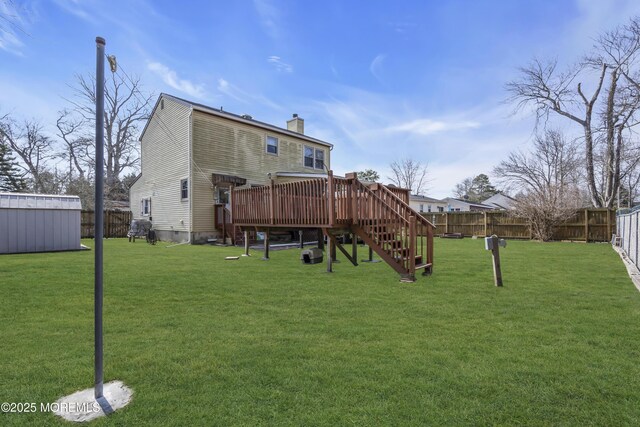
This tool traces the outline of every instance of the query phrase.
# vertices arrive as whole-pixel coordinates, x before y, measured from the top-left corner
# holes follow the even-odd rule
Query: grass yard
[[[121,379],[135,391],[130,406],[93,425],[487,425],[640,425],[640,297],[617,254],[606,244],[511,242],[501,251],[505,288],[494,288],[489,251],[484,251],[483,240],[436,240],[436,273],[413,284],[399,283],[397,274],[383,263],[352,266],[343,257],[332,274],[325,273],[326,264],[300,265],[299,250],[272,251],[270,262],[261,261],[261,254],[226,262],[224,256],[241,255],[242,249],[184,245],[170,248],[117,239],[105,241],[105,381]],[[93,384],[93,252],[0,256],[0,402],[49,402]],[[0,413],[0,425],[68,425],[49,413],[18,414]]]

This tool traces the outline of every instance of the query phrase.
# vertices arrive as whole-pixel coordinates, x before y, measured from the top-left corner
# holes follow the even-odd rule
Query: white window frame
[[[145,198],[141,199],[141,216],[146,217],[150,216],[151,214],[151,199],[149,198]],[[145,210],[147,211],[145,214]]]
[[[308,145],[303,145],[302,156],[302,161],[303,167],[310,169],[319,170],[324,170],[324,165],[326,165],[326,153],[324,149],[318,148]],[[306,163],[307,156],[305,154],[306,149],[312,150],[312,157],[313,161],[312,166],[308,166]],[[320,168],[316,167],[316,162],[320,160],[317,155],[318,152],[322,152],[323,154],[322,164]]]
[[[424,212],[424,204],[420,204],[419,207],[419,211],[420,213]]]
[[[270,155],[277,156],[279,155],[279,138],[271,135],[266,135],[265,140],[265,152]],[[274,153],[269,151],[269,147],[274,145],[268,143],[270,138],[274,140],[275,140],[275,145],[276,152]]]
[[[181,201],[185,201],[189,199],[189,187],[188,178],[185,178],[180,180],[180,197]],[[183,184],[186,184],[186,187],[187,197],[183,197]]]

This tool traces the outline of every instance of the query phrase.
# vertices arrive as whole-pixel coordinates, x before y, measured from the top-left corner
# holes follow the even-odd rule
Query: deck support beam
[[[331,249],[332,261],[335,262],[335,258],[336,254],[335,252],[336,246],[345,256],[354,266],[358,266],[357,259],[357,254],[349,254],[349,253],[338,240],[334,234],[328,233],[327,235],[330,240],[330,245]],[[355,234],[354,237],[355,239]]]
[[[330,242],[331,241],[330,236],[327,229],[322,229],[323,234],[329,239],[329,241],[327,247],[326,255],[327,261],[327,270],[328,274],[333,272],[332,268],[333,260],[332,247],[333,247]]]
[[[261,259],[267,261],[269,260],[269,255],[270,235],[270,229],[267,229],[265,233],[264,246],[264,257]]]

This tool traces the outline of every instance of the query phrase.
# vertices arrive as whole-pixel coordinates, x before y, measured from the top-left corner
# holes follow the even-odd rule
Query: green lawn
[[[505,288],[494,288],[489,251],[484,251],[483,240],[436,240],[435,274],[411,284],[398,282],[398,275],[383,263],[352,266],[343,258],[331,274],[325,273],[325,265],[300,265],[299,250],[272,251],[270,262],[261,261],[261,254],[226,262],[224,256],[241,255],[242,249],[184,245],[169,248],[119,240],[105,240],[105,380],[119,379],[135,390],[131,405],[94,425],[489,425],[640,425],[640,293],[634,288],[619,258],[607,244],[540,243],[511,241],[501,253]],[[0,256],[0,401],[45,403],[93,384],[93,251],[66,253]],[[51,414],[0,414],[0,425],[66,425]]]

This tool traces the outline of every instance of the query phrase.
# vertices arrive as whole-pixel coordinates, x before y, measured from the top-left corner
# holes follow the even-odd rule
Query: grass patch
[[[397,274],[383,263],[352,266],[343,258],[328,275],[324,264],[301,265],[298,250],[272,251],[270,262],[260,261],[261,254],[226,262],[223,257],[242,254],[242,249],[184,245],[170,248],[117,240],[105,240],[105,380],[120,379],[134,390],[134,400],[127,408],[95,423],[126,425],[416,425],[432,424],[640,425],[640,298],[616,253],[605,244],[511,242],[501,253],[505,288],[494,288],[489,252],[484,250],[482,240],[436,240],[435,274],[411,284],[399,283]],[[93,384],[93,252],[74,252],[0,256],[0,401],[45,403]],[[51,414],[0,414],[0,425],[65,425]]]

